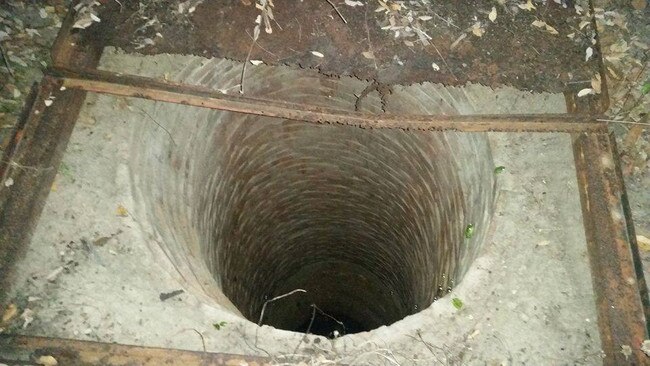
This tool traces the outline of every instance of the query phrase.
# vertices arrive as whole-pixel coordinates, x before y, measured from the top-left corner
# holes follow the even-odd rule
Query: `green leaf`
[[[452,300],[452,304],[456,309],[460,310],[463,306],[464,305],[461,299],[457,298],[453,298]]]
[[[65,162],[61,162],[59,168],[58,172],[63,176],[67,178],[74,183],[75,179],[72,170]]]
[[[222,322],[214,323],[213,326],[216,330],[221,330],[227,323],[224,321],[220,321]]]
[[[465,238],[469,239],[473,237],[474,233],[474,225],[472,224],[468,224],[465,229],[464,232],[464,234]]]
[[[644,83],[641,89],[642,96],[643,95],[650,93],[650,82],[645,82],[647,83]]]
[[[502,173],[505,169],[505,166],[497,166],[494,170],[494,174],[498,174]]]

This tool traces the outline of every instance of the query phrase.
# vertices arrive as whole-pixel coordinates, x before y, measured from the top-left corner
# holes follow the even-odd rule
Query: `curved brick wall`
[[[173,135],[173,141],[149,122],[134,128],[132,176],[137,200],[142,204],[157,234],[158,241],[191,287],[205,292],[226,307],[256,323],[265,300],[298,288],[308,290],[268,305],[264,323],[284,329],[305,331],[312,315],[311,304],[345,323],[347,333],[384,326],[425,308],[461,280],[482,242],[491,216],[494,192],[493,165],[486,137],[481,134],[410,132],[398,130],[366,130],[357,128],[310,124],[162,104],[158,104],[152,116]],[[367,84],[351,79],[323,79],[310,72],[250,66],[246,80],[247,94],[354,110],[354,101]],[[206,61],[189,65],[176,79],[222,89],[235,84],[240,70],[227,61]],[[415,113],[431,112],[421,98],[408,93],[393,94],[389,105]],[[325,334],[337,326],[320,314],[311,329]],[[367,111],[379,112],[380,101],[371,95],[362,104]],[[477,226],[473,239],[462,236],[466,224]]]

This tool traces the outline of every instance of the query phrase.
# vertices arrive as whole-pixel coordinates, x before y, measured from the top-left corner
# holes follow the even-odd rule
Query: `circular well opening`
[[[479,250],[491,212],[494,193],[493,166],[486,135],[472,133],[403,131],[398,129],[368,130],[351,127],[322,125],[161,104],[156,107],[156,121],[165,124],[174,138],[173,144],[148,123],[134,129],[132,177],[137,194],[164,247],[185,278],[194,278],[201,289],[256,324],[264,308],[263,324],[287,330],[331,336],[360,332],[391,324],[426,307],[457,285]],[[253,94],[353,110],[361,85],[351,79],[331,79],[266,68],[247,77]],[[215,63],[189,66],[183,77],[210,86],[223,85],[223,80],[236,79],[237,70]],[[408,95],[394,95],[391,103],[414,113],[427,113],[420,100]],[[365,109],[376,112],[380,101],[370,99]],[[465,237],[465,228],[470,224],[476,227],[472,238]],[[273,301],[268,300],[300,289],[292,294]]]

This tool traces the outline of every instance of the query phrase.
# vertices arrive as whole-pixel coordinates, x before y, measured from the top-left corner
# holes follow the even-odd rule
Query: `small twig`
[[[630,86],[627,91],[624,98],[622,103],[620,105],[621,110],[613,117],[615,118],[622,114],[626,114],[635,106],[633,106],[627,110],[624,110],[626,104],[628,100],[631,95],[632,90],[644,72],[648,64],[644,62],[643,66],[634,78],[629,84]],[[646,51],[643,60],[645,61],[650,53]]]
[[[570,81],[566,83],[567,85],[574,84],[582,84],[591,83],[591,80],[579,80],[575,81]]]
[[[650,127],[650,123],[644,122],[625,121],[606,119],[597,119],[595,120],[600,122],[617,123],[622,124],[639,125],[646,126]]]
[[[275,18],[273,20],[280,30],[282,31],[283,29],[280,24],[279,24]]]
[[[171,133],[163,126],[159,123],[147,112],[142,108],[138,107],[142,112],[146,115],[159,127],[165,131],[168,135],[174,146],[176,146],[176,144],[173,138]]]
[[[314,304],[310,305],[315,308],[317,310],[323,315],[331,319],[340,325],[343,329],[344,334],[347,334],[347,331],[345,326],[343,322],[340,321],[334,317],[328,314]]]
[[[435,346],[424,340],[420,332],[421,331],[417,331],[418,338],[416,338],[410,335],[407,335],[407,337],[411,338],[417,341],[418,340],[423,343],[430,352],[439,363],[442,364],[448,364],[447,355],[446,356],[446,351],[442,348]],[[443,362],[434,351],[434,347],[435,348],[443,353],[445,357],[445,362],[443,363]]]
[[[433,42],[430,42],[433,47],[442,60],[445,65],[453,77],[457,80],[458,80],[457,76],[456,76],[451,68],[444,57],[442,55]]]
[[[433,12],[434,15],[446,23],[447,23],[448,26],[452,26],[458,29],[462,29],[460,27],[456,25],[451,21],[444,18],[437,14],[438,13]]]
[[[12,160],[7,161],[3,160],[0,160],[1,163],[3,163],[7,164],[12,167],[24,170],[39,171],[48,171],[53,169],[53,167],[45,167],[25,166],[15,162]]]
[[[256,340],[254,345],[250,345],[247,341],[245,336],[241,338],[243,341],[251,350],[256,351],[261,351],[265,353],[268,357],[272,359],[273,357],[268,351],[258,346],[257,345],[257,329],[256,332]]]
[[[273,56],[277,59],[279,60],[279,57],[275,54],[271,52],[265,48],[261,46],[262,45],[256,43],[254,39],[246,29],[246,33],[257,46],[259,48]]]
[[[0,52],[4,60],[6,68],[12,77],[15,78],[15,75],[9,63],[7,55],[1,43],[0,44]]]
[[[197,333],[201,339],[203,351],[205,354],[207,351],[205,342],[204,337],[201,332],[200,333],[197,329],[191,328],[184,328],[174,334],[176,335],[188,331],[193,331]]]
[[[120,5],[120,14],[123,10],[123,4],[118,0],[113,0]]]
[[[326,0],[333,8],[345,24],[347,24],[347,21],[340,12],[337,8],[331,1],[332,0]]]
[[[368,94],[376,90],[378,91],[379,85],[379,84],[376,80],[371,83],[357,96],[355,95],[357,98],[355,102],[355,111],[359,111],[361,107],[362,100],[367,97]]]
[[[274,301],[291,295],[295,293],[300,292],[306,293],[307,291],[303,289],[296,289],[286,294],[285,294],[277,296],[271,299],[266,301],[263,305],[258,323],[258,327],[256,327],[255,332],[255,345],[257,348],[258,336],[258,330],[260,329],[265,311],[266,307],[269,303]]]
[[[307,335],[308,335],[310,331],[314,321],[316,312],[316,308],[314,304],[311,305],[312,309],[312,313],[310,321],[307,329],[304,333]],[[302,343],[305,337],[304,335],[303,337],[301,337],[299,342],[295,348],[293,354],[297,354],[299,347]]]
[[[315,304],[312,304],[312,316],[310,320],[310,322],[307,329],[305,333],[308,334],[310,333],[311,329],[312,326],[315,318],[315,314],[316,310]]]
[[[371,40],[368,23],[367,19],[368,11],[368,6],[366,6],[366,8],[364,12],[364,25],[366,30],[368,43],[369,47],[369,51],[374,55],[374,52]],[[377,67],[378,69],[376,60],[373,56],[373,61],[375,69],[376,71]]]
[[[301,43],[301,39],[302,29],[301,24],[297,18],[295,16],[294,18],[298,24],[299,30],[298,28],[299,38],[298,43]]]
[[[198,334],[200,336],[202,344],[204,354],[205,352],[206,354],[206,347],[204,337],[201,332],[193,328],[191,329]]]
[[[250,46],[245,60],[242,69],[240,84],[240,94],[244,94],[244,79],[246,68],[247,65],[250,59],[250,56],[252,52],[253,46],[255,45],[256,41],[254,38],[253,39]]]
[[[296,289],[292,291],[282,295],[277,296],[271,299],[264,302],[260,316],[258,323],[258,327],[262,325],[263,318],[265,311],[266,307],[269,303],[289,296],[295,293],[299,292],[306,293],[307,291],[303,289]]]

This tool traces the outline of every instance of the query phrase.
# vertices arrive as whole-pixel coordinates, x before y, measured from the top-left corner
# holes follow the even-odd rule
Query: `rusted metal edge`
[[[143,77],[103,71],[89,70],[78,72],[66,69],[58,68],[47,73],[52,77],[61,79],[66,88],[167,102],[255,115],[281,118],[320,124],[336,124],[367,128],[397,128],[407,130],[452,130],[468,132],[502,131],[517,132],[606,132],[606,124],[597,121],[595,116],[568,115],[564,114],[513,115],[458,115],[454,116],[432,115],[405,115],[360,113],[322,107],[225,94],[207,88],[184,84],[165,82]]]
[[[20,141],[22,138],[29,117],[35,107],[35,102],[43,93],[43,86],[39,84],[34,84],[31,89],[26,99],[18,120],[11,133],[11,139],[5,148],[0,161],[0,181],[4,183],[5,177],[5,173]]]
[[[69,66],[68,62],[73,59],[73,55],[76,50],[74,47],[74,40],[72,37],[71,33],[74,23],[74,5],[79,2],[75,0],[70,5],[55,39],[52,46],[51,55],[53,65],[62,67]]]
[[[39,85],[36,99],[22,128],[16,131],[13,148],[10,155],[4,156],[2,182],[0,189],[0,302],[4,302],[10,282],[11,270],[16,261],[24,254],[32,232],[38,220],[58,167],[85,96],[86,92],[79,90],[59,91],[60,85],[56,80],[44,80]],[[45,103],[47,99],[53,104],[48,107]]]
[[[177,365],[181,366],[190,365],[256,366],[271,365],[271,360],[263,357],[192,351],[118,344],[42,337],[0,335],[0,363],[27,365],[37,365],[36,361],[41,357],[52,356],[61,365],[73,365],[78,366],[87,365],[116,366],[135,365],[142,366]]]
[[[644,305],[648,301],[641,296],[647,296],[647,292],[640,290],[641,286],[645,286],[642,269],[638,268],[638,249],[634,244],[629,232],[630,218],[626,216],[624,183],[616,168],[615,141],[606,134],[574,134],[573,148],[583,213],[583,217],[597,311],[602,348],[606,356],[603,361],[605,365],[646,365],[650,361],[640,348],[644,340],[648,338],[648,325]],[[626,355],[622,352],[628,345],[632,355]]]
[[[637,240],[630,206],[619,157],[620,156],[614,135],[610,134],[610,140],[616,169],[617,179],[622,182],[621,203],[626,222],[626,228],[632,256],[633,263],[636,271],[638,288],[642,303],[646,321],[646,332],[650,336],[650,297],[647,284],[647,280],[645,276],[639,248]],[[650,363],[650,357],[647,362]]]
[[[56,67],[81,68],[90,67],[94,68],[98,62],[105,46],[105,39],[92,39],[89,37],[83,37],[84,33],[80,33],[78,28],[75,33],[74,25],[76,12],[74,9],[80,0],[75,0],[71,2],[60,29],[53,43],[51,51],[52,64]]]

